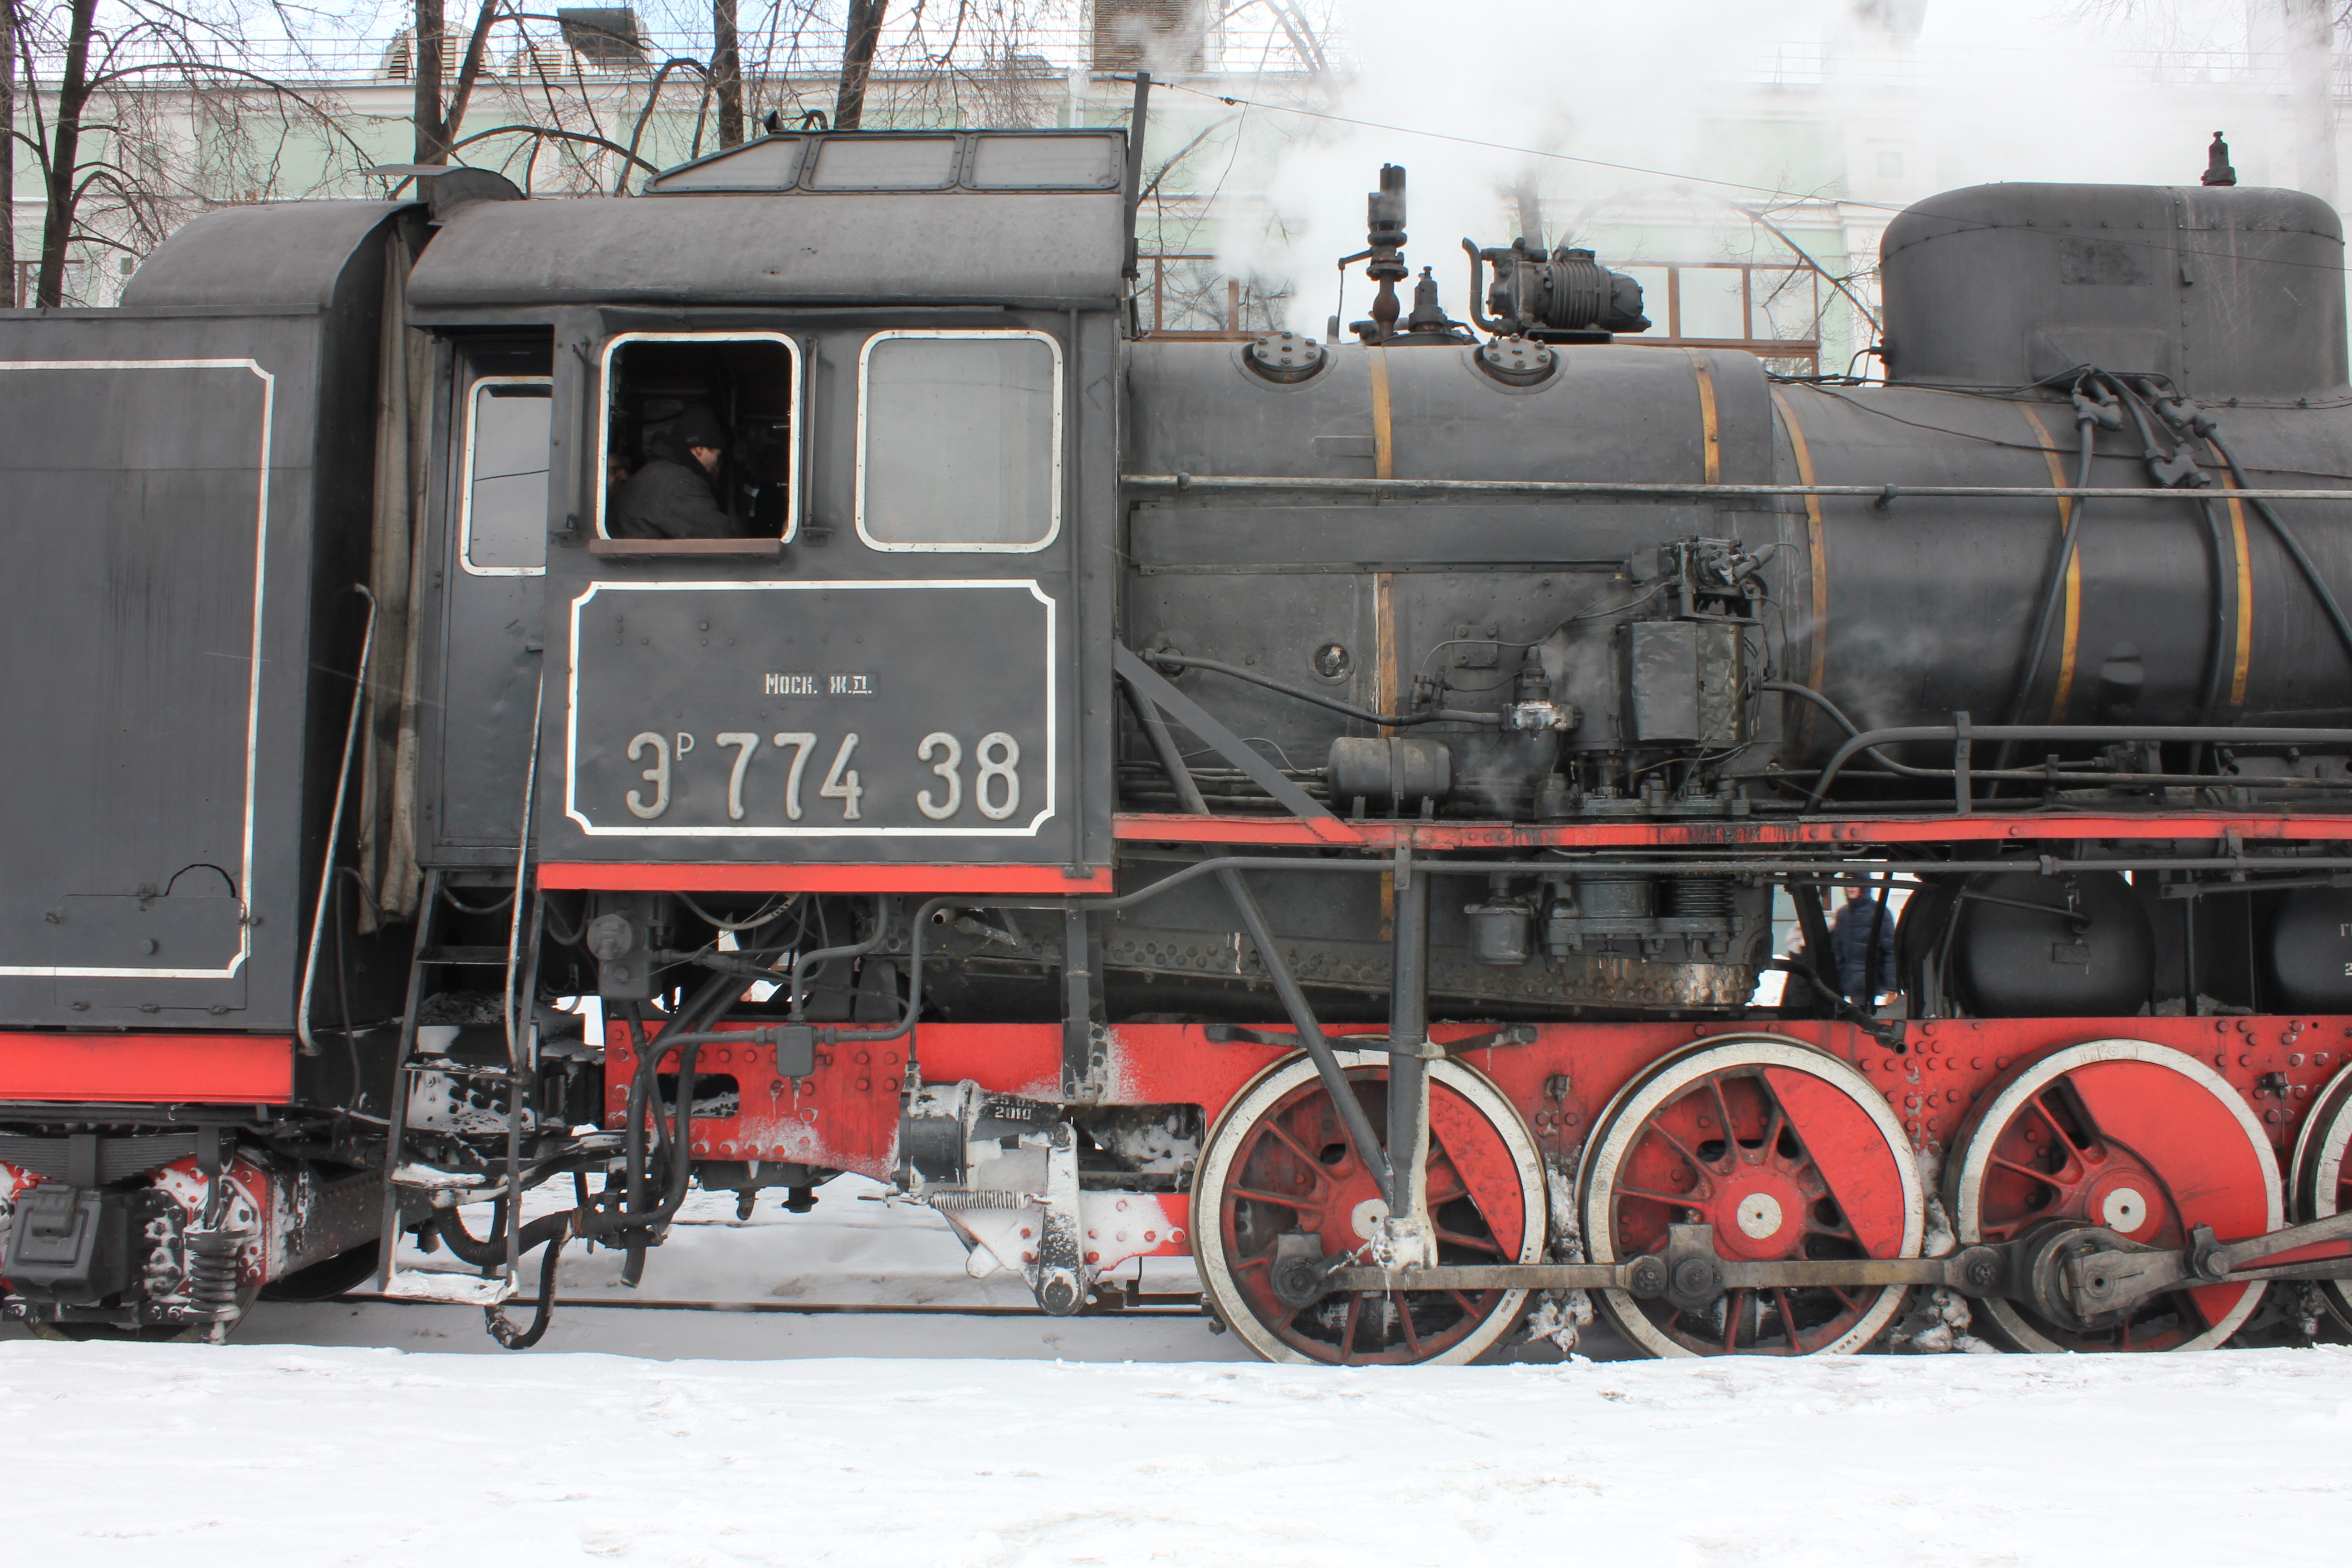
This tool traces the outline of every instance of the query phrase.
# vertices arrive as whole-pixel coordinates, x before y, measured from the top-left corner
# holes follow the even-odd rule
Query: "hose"
[[[526,1350],[538,1344],[551,1322],[561,1254],[573,1234],[573,1210],[536,1220],[526,1226],[518,1238],[518,1253],[527,1252],[543,1245],[547,1250],[541,1261],[533,1317],[528,1329],[517,1330],[498,1304],[485,1307],[486,1330],[506,1350]]]
[[[862,942],[818,950],[800,955],[793,961],[789,978],[789,997],[790,1016],[797,1022],[804,1017],[806,1003],[803,993],[806,974],[818,964],[844,958],[855,959],[867,955],[879,947],[886,939],[889,929],[888,911],[885,900],[877,896],[873,934]]]
[[[649,1214],[644,1208],[646,1181],[646,1110],[656,1078],[656,1068],[667,1050],[648,1048],[641,1006],[632,1002],[625,1015],[636,1063],[630,1082],[625,1133],[622,1203],[618,1209],[582,1214],[574,1233],[590,1239],[627,1232],[641,1232],[675,1215],[677,1202]],[[740,982],[725,974],[712,977],[676,1015],[672,1027],[687,1033],[697,1027],[698,1013],[721,1016],[739,992]],[[686,1148],[686,1121],[691,1107],[691,1054],[682,1063],[678,1136],[673,1142],[667,1123],[656,1117],[655,1122],[662,1153]],[[631,1235],[625,1244],[624,1282],[634,1287],[642,1276],[647,1245],[642,1235]],[[668,1162],[681,1173],[688,1172],[691,1162],[680,1156]],[[665,1169],[665,1188],[674,1184],[671,1173]]]
[[[2214,615],[2197,720],[2198,725],[2210,725],[2219,703],[2222,676],[2228,650],[2228,632],[2232,612],[2229,551],[2217,515],[2210,500],[2200,494],[2196,503],[2207,531],[2213,560]],[[2201,742],[2189,748],[2185,770],[2192,774],[2200,771],[2205,749]],[[2243,584],[2237,584],[2234,592],[2243,593]]]
[[[2200,494],[2195,497],[2212,557],[2213,612],[2196,722],[2209,725],[2219,700],[2222,672],[2227,657],[2232,594],[2229,551],[2210,500]],[[2143,442],[2143,460],[2158,487],[2200,489],[2210,482],[2184,450],[2164,450],[2147,420],[2151,412],[2169,430],[2171,424],[2156,406],[2153,386],[2143,379],[2137,388],[2111,374],[2098,374],[2121,401]],[[2200,771],[2204,747],[2200,743],[2190,746],[2186,771],[2192,774]]]
[[[1774,957],[1759,966],[1766,971],[1777,970],[1802,980],[1828,1003],[1835,1015],[1876,1038],[1890,1050],[1902,1048],[1897,1043],[1904,1037],[1900,1021],[1883,1020],[1848,1000],[1839,991],[1816,973],[1789,959]]]
[[[435,1223],[436,1233],[454,1256],[475,1268],[500,1267],[506,1262],[505,1234],[507,1226],[508,1200],[502,1197],[495,1201],[489,1237],[478,1242],[467,1229],[457,1208],[443,1209]]]
[[[2344,610],[2296,537],[2266,500],[2256,498],[2250,501],[2303,574],[2348,654],[2352,654],[2352,620],[2347,620]],[[2217,427],[2208,418],[2202,434],[2230,468],[2234,482],[2240,489],[2252,489],[2232,451],[2223,441]]]

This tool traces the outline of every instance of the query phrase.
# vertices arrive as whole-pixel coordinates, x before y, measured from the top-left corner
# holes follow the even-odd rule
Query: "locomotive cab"
[[[409,282],[410,319],[442,334],[455,383],[448,443],[474,455],[452,466],[449,605],[437,656],[444,707],[441,788],[423,807],[451,867],[511,855],[528,809],[541,886],[621,893],[660,880],[688,893],[785,893],[852,882],[858,867],[912,889],[929,868],[957,867],[955,885],[1009,892],[1093,886],[1108,859],[1107,811],[1084,809],[1109,676],[1081,638],[1105,603],[1121,237],[1118,134],[1045,133],[774,137],[669,172],[636,200],[472,203],[448,217]],[[517,482],[482,467],[475,432],[542,401],[549,418],[542,549],[522,540],[512,564],[481,566],[467,524],[482,488]],[[699,510],[691,519],[644,521],[626,503],[658,479]],[[706,468],[671,434],[681,418],[715,424],[719,455]],[[953,267],[903,238],[929,231],[960,237]],[[520,706],[541,710],[535,763]]]

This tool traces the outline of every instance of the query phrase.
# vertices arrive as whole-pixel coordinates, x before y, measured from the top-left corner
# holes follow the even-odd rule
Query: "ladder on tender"
[[[517,893],[517,904],[531,911],[519,940],[507,947],[450,945],[437,941],[447,904],[444,874],[436,869],[426,874],[395,1068],[387,1149],[383,1236],[391,1241],[381,1253],[376,1289],[398,1300],[491,1307],[514,1298],[519,1205],[512,1200],[521,1187],[524,1128],[534,1076],[537,1027],[528,995],[519,1005],[515,990],[534,969],[543,910],[536,888],[527,884]],[[428,985],[428,980],[457,971],[493,968],[502,973],[511,1047],[505,1066],[463,1068],[465,1081],[504,1096],[508,1133],[499,1163],[489,1172],[443,1169],[413,1159],[411,1133],[420,1080],[449,1072],[446,1059],[417,1054],[420,1008],[426,996],[455,986]],[[396,1255],[402,1215],[496,1197],[508,1197],[507,1258],[487,1274],[449,1254],[433,1263],[399,1266]]]
[[[545,689],[543,671],[534,713],[506,945],[499,947],[438,945],[436,936],[446,898],[444,873],[438,868],[426,872],[396,1056],[385,1163],[385,1203],[377,1283],[381,1294],[402,1300],[494,1308],[516,1297],[524,1162],[523,1132],[537,1077],[536,973],[545,908],[532,872],[532,816]],[[416,1085],[425,1073],[446,1073],[446,1066],[419,1061],[415,1052],[426,975],[446,968],[499,968],[508,1060],[503,1068],[467,1069],[468,1083],[505,1086],[506,1140],[497,1176],[486,1180],[478,1171],[451,1172],[403,1163]],[[505,1258],[487,1271],[451,1257],[449,1265],[398,1267],[397,1252],[406,1196],[416,1194],[434,1211],[456,1205],[459,1194],[505,1199]]]

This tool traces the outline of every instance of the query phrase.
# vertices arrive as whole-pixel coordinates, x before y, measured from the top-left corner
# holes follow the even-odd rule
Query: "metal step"
[[[440,946],[425,949],[416,955],[419,963],[451,965],[505,968],[509,965],[510,957],[508,948],[501,946]]]
[[[410,1302],[491,1307],[513,1300],[519,1292],[512,1279],[485,1278],[478,1272],[437,1269],[412,1266],[394,1269],[381,1292],[385,1298]]]

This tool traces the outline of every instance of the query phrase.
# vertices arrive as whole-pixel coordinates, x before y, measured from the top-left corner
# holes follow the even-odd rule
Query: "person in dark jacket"
[[[1859,887],[1849,888],[1847,903],[1837,913],[1829,937],[1840,990],[1845,998],[1867,1009],[1874,1005],[1878,994],[1895,989],[1895,946],[1896,918],[1895,910],[1884,910]],[[1874,923],[1876,927],[1877,974],[1874,984],[1870,958]]]
[[[699,539],[733,537],[738,531],[712,488],[726,444],[723,427],[709,409],[696,405],[682,411],[667,428],[646,441],[647,462],[613,494],[607,522],[607,533],[614,538]]]

